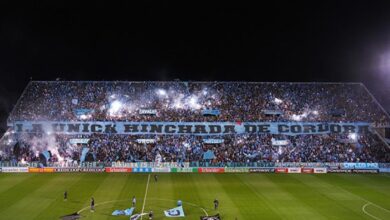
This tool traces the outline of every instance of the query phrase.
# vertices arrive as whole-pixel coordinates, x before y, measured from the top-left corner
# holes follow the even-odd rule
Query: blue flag
[[[178,207],[168,210],[164,211],[165,216],[168,217],[185,217],[183,208],[182,206],[178,206]]]
[[[210,150],[209,150],[203,154],[203,159],[206,160],[210,159],[214,159],[215,157],[214,151]]]
[[[114,216],[123,215],[127,216],[131,216],[134,210],[134,208],[127,208],[129,209],[121,210],[117,210],[113,211],[112,215]]]
[[[51,159],[50,158],[50,153],[46,150],[47,151],[43,151],[42,153],[46,159],[47,160]]]
[[[83,148],[82,151],[82,153],[80,157],[80,161],[83,162],[84,162],[86,156],[89,150],[89,148]]]

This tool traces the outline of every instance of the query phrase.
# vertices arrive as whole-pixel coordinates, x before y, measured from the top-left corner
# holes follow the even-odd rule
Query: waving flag
[[[205,160],[214,159],[215,157],[214,151],[210,150],[209,150],[203,154],[203,159]]]
[[[83,162],[84,162],[86,156],[89,151],[89,148],[84,147],[82,150],[82,153],[80,157],[80,161]]]
[[[178,207],[168,210],[164,211],[165,216],[168,217],[185,217],[183,208],[182,206],[178,206]]]
[[[47,159],[45,160],[49,160],[51,156],[50,155],[49,151],[45,150],[47,151],[44,151],[42,152],[43,156]]]
[[[131,216],[134,210],[134,208],[127,208],[129,209],[121,210],[117,210],[113,211],[112,215],[114,216],[123,215],[127,216]]]

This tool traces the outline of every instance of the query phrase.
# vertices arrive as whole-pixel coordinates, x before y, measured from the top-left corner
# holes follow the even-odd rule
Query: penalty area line
[[[373,204],[369,202],[370,203],[366,203],[366,204],[362,206],[362,211],[367,215],[377,220],[383,220],[379,218],[367,212],[367,211],[364,209],[368,206]]]
[[[146,187],[145,194],[143,202],[142,210],[141,213],[144,213],[145,203],[146,205],[146,199],[148,191],[148,188],[150,179],[150,175],[149,173]],[[141,214],[141,220],[142,220],[143,216]]]

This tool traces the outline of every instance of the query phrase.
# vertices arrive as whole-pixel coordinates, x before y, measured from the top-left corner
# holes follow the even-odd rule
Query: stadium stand
[[[94,162],[103,163],[140,161],[155,162],[208,162],[215,166],[225,166],[230,163],[273,162],[390,162],[390,150],[384,139],[376,130],[389,125],[390,119],[361,83],[260,83],[238,82],[74,82],[63,81],[43,82],[33,81],[29,83],[13,110],[8,119],[9,129],[2,138],[0,159],[3,164],[14,164],[38,162],[43,166],[48,164],[79,165],[83,162]],[[99,132],[105,128],[99,125],[91,126],[93,122],[114,122],[143,124],[149,122],[166,123],[214,123],[218,125],[228,123],[240,126],[252,123],[273,123],[300,124],[311,123],[316,126],[320,123],[326,126],[333,123],[341,127],[343,123],[355,124],[364,123],[369,124],[369,129],[363,132],[357,131],[302,133],[299,126],[296,134],[289,133],[262,132],[220,133],[199,135],[195,133],[188,134],[176,133],[171,135],[168,131],[128,134],[117,132]],[[53,123],[80,123],[89,124],[88,132],[81,131],[68,133],[66,129],[62,132],[23,130],[17,126],[36,122]]]

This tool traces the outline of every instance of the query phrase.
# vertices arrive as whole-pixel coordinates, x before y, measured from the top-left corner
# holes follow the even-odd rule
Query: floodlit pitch
[[[58,219],[62,216],[77,213],[81,215],[81,219],[129,219],[124,216],[110,216],[115,209],[125,209],[131,207],[131,201],[133,194],[137,199],[135,213],[154,211],[154,219],[169,219],[164,216],[163,211],[175,207],[178,200],[182,200],[185,215],[184,219],[197,219],[205,215],[213,215],[219,213],[222,219],[256,220],[261,219],[368,219],[382,220],[390,219],[390,175],[386,174],[236,174],[159,174],[157,182],[152,178],[154,174],[139,174],[101,173],[97,174],[85,173],[63,173],[59,174],[0,174],[0,219],[40,219]],[[90,212],[90,200],[92,196],[96,199],[95,212]],[[218,199],[220,204],[218,210],[214,210],[213,199]],[[68,199],[64,202],[63,195],[64,190],[68,190]],[[142,219],[149,219],[145,214]]]

